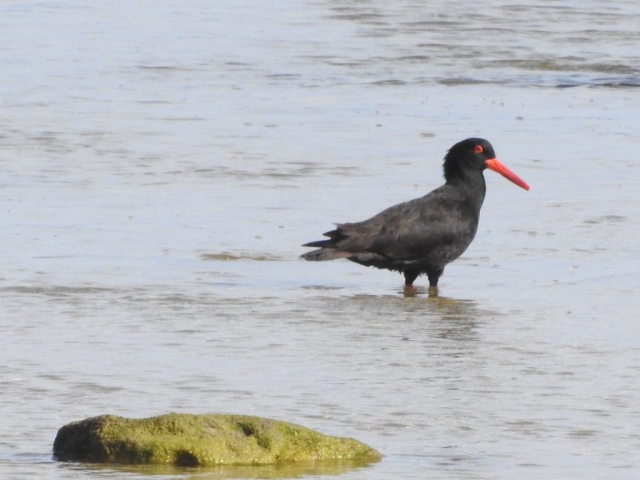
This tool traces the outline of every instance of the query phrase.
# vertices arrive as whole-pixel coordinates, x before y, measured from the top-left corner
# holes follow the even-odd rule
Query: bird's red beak
[[[526,182],[524,181],[495,158],[486,159],[485,163],[486,167],[500,174],[515,184],[528,191],[530,188]]]

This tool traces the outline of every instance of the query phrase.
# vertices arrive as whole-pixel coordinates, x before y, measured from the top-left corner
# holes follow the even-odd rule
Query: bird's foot
[[[411,285],[405,285],[404,288],[403,293],[405,297],[412,297],[416,295],[417,293],[417,289],[415,286]]]

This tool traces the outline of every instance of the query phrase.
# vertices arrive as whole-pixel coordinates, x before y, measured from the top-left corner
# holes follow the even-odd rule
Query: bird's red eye
[[[477,144],[474,148],[474,152],[478,154],[483,152],[483,150],[482,146],[478,145]]]

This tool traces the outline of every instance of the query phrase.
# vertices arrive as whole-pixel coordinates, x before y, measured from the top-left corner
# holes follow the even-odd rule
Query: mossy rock
[[[158,464],[184,466],[245,465],[260,465],[304,462],[308,463],[334,461],[366,463],[379,460],[381,455],[375,450],[353,439],[327,436],[299,425],[252,416],[211,414],[199,415],[172,413],[144,419],[131,419],[110,415],[97,416],[65,425],[58,431],[53,448],[54,455],[61,460],[130,464]]]

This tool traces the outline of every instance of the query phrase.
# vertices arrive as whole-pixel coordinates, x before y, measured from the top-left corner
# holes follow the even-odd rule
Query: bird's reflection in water
[[[435,324],[438,326],[438,337],[454,340],[476,340],[476,331],[480,324],[490,315],[488,311],[478,308],[475,302],[471,300],[458,300],[451,298],[434,295],[430,295],[425,300],[432,310],[440,315],[433,315]]]
[[[500,314],[480,307],[475,301],[467,299],[456,299],[431,293],[425,297],[419,289],[419,295],[413,296],[377,295],[356,295],[340,301],[342,310],[357,309],[357,315],[373,327],[380,328],[383,324],[384,328],[412,326],[410,336],[415,336],[418,331],[429,330],[431,336],[450,340],[465,341],[472,341],[477,340],[477,332],[483,323]]]

